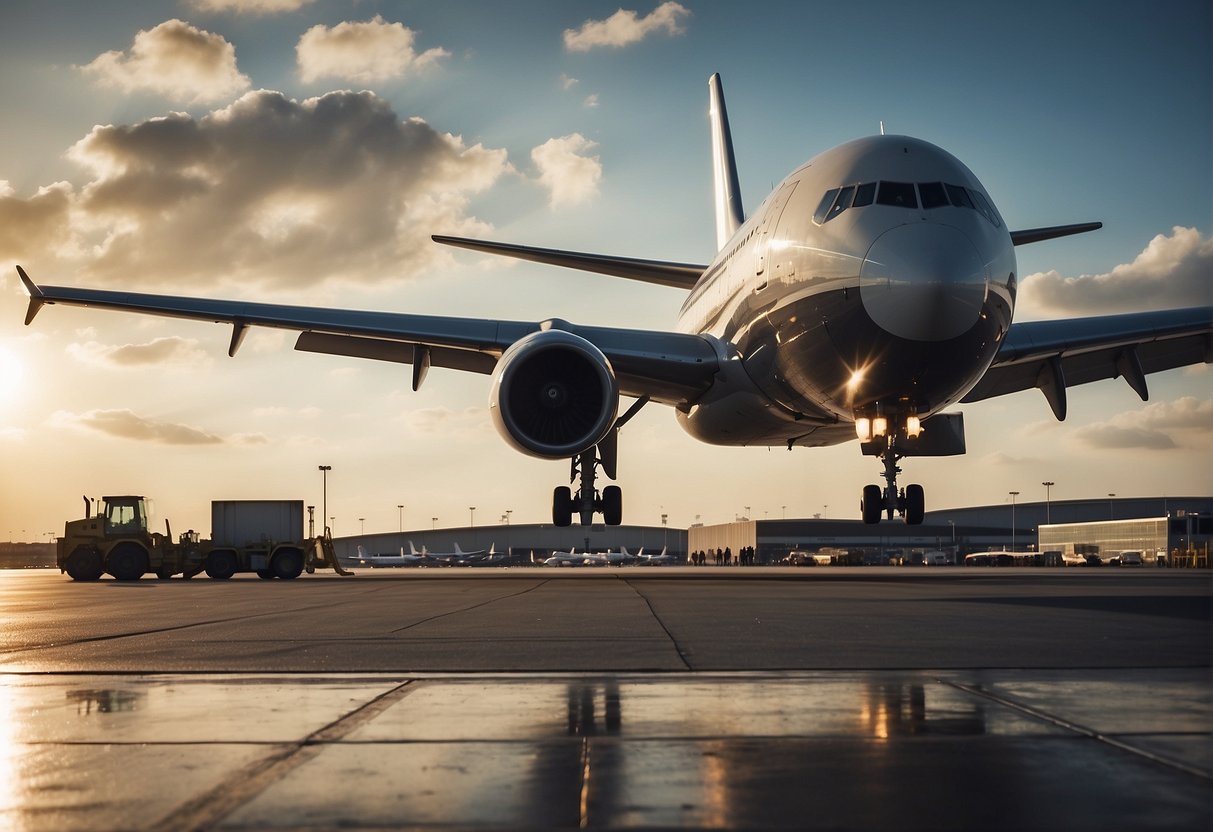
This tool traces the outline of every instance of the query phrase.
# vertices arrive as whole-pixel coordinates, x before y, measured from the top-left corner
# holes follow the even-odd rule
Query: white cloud
[[[60,411],[52,415],[50,422],[58,426],[91,430],[112,436],[137,441],[176,445],[200,445],[221,444],[225,441],[218,436],[190,426],[147,419],[129,410],[105,410],[95,409],[79,414]]]
[[[587,108],[596,108],[599,104],[599,99],[597,94],[590,94],[583,101],[583,106]]]
[[[127,52],[111,51],[102,54],[80,69],[97,78],[100,83],[126,92],[149,91],[177,100],[193,103],[223,100],[250,87],[249,78],[238,71],[234,46],[219,35],[201,30],[182,20],[171,19],[151,29],[138,31],[130,48]]]
[[[465,441],[473,439],[490,438],[494,435],[486,408],[482,406],[455,410],[444,406],[404,411],[401,418],[407,435],[460,440]]]
[[[173,336],[157,338],[149,342],[140,344],[109,345],[93,341],[69,344],[67,348],[69,355],[84,363],[115,368],[142,368],[154,365],[186,366],[193,368],[210,363],[210,356],[198,346],[197,340]]]
[[[1213,400],[1201,400],[1190,395],[1173,401],[1153,403],[1132,411],[1120,413],[1105,421],[1091,424],[1075,431],[1075,439],[1093,448],[1165,450],[1182,447],[1188,447],[1207,450],[1213,440]]]
[[[420,118],[400,119],[385,100],[370,92],[336,92],[300,102],[266,90],[249,92],[229,106],[199,118],[179,112],[130,125],[97,126],[68,151],[92,178],[79,190],[57,184],[28,199],[0,198],[0,258],[24,258],[36,251],[44,269],[77,273],[82,282],[129,284],[134,274],[150,285],[216,288],[224,280],[246,287],[313,285],[328,278],[375,282],[413,276],[449,256],[428,239],[431,232],[481,236],[489,227],[466,213],[469,198],[490,188],[510,168],[505,151],[467,144],[459,137],[439,132]]]
[[[638,17],[637,11],[620,9],[605,20],[588,20],[578,29],[566,29],[563,34],[564,47],[569,51],[582,52],[601,47],[623,47],[640,41],[653,33],[662,33],[672,36],[685,32],[682,21],[691,14],[689,9],[672,0],[668,0],[660,5],[646,17]]]
[[[562,90],[568,91],[574,86],[578,84],[579,80],[562,73],[560,77],[560,83]]]
[[[224,12],[229,11],[242,14],[263,15],[295,11],[315,1],[313,0],[191,0],[190,6],[201,11],[212,12]]]
[[[343,22],[331,28],[321,25],[312,26],[300,39],[296,47],[297,61],[301,79],[308,83],[327,77],[362,83],[368,83],[401,78],[411,71],[423,69],[451,53],[437,46],[418,55],[413,48],[415,33],[399,22],[390,23],[378,15],[366,22]]]
[[[597,146],[577,132],[563,137],[551,139],[532,150],[531,157],[539,173],[539,183],[549,191],[549,203],[552,208],[582,203],[596,195],[602,175],[602,167],[598,156],[581,155]]]
[[[1044,316],[1062,314],[1101,314],[1192,306],[1213,303],[1213,239],[1203,237],[1197,229],[1175,226],[1170,235],[1158,234],[1131,263],[1118,265],[1109,272],[1102,274],[1065,277],[1054,271],[1029,275],[1022,280],[1017,305],[1020,313]]]

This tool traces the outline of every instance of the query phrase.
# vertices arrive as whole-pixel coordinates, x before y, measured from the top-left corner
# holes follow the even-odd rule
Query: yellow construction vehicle
[[[212,579],[227,579],[239,572],[255,572],[261,578],[293,579],[306,569],[310,573],[319,567],[330,567],[342,575],[352,575],[339,565],[330,539],[302,540],[302,501],[214,501],[212,506],[215,540],[203,540],[191,529],[174,541],[167,520],[165,534],[150,531],[147,502],[143,496],[104,496],[93,514],[93,501],[85,497],[85,518],[66,522],[64,536],[58,540],[57,565],[76,581],[95,581],[107,573],[118,580],[133,581],[150,572],[165,580],[177,574],[188,579],[203,571]]]

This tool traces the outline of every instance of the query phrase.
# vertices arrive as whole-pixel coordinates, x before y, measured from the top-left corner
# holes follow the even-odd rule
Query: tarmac
[[[0,708],[0,827],[12,830],[753,828],[919,830],[1206,830],[1213,826],[1213,643],[1210,571],[1141,569],[819,568],[638,568],[362,570],[353,578],[313,575],[290,581],[256,579],[75,583],[53,570],[0,571]]]

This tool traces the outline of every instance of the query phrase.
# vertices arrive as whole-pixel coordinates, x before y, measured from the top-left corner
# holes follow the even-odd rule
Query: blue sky
[[[159,3],[7,2],[0,12],[0,100],[8,123],[0,148],[0,460],[0,535],[41,537],[77,510],[79,493],[150,493],[177,526],[205,527],[209,499],[249,497],[319,498],[317,464],[331,464],[330,506],[338,531],[394,529],[403,502],[406,528],[461,524],[474,504],[478,522],[545,520],[551,487],[564,483],[568,466],[518,456],[493,434],[485,416],[486,379],[436,371],[415,396],[401,367],[296,353],[279,333],[254,332],[237,360],[226,359],[226,329],[52,307],[27,329],[13,263],[49,282],[418,312],[672,328],[682,294],[669,289],[438,250],[426,242],[430,233],[459,233],[540,245],[694,262],[713,256],[706,78],[723,74],[746,207],[754,208],[778,180],[818,151],[885,126],[942,145],[976,172],[1013,229],[1101,219],[1104,231],[1017,249],[1024,288],[1018,320],[1209,303],[1213,249],[1212,14],[1207,3],[760,3],[626,3],[621,18],[618,3],[277,1],[276,11],[247,0],[183,0]],[[1052,479],[1055,498],[1211,491],[1213,405],[1208,366],[1151,377],[1152,402],[1142,405],[1121,381],[1071,390],[1070,420],[1054,424],[1042,396],[1030,392],[966,408],[970,454],[963,459],[910,461],[904,478],[925,484],[929,508],[998,502]],[[855,516],[860,488],[880,472],[854,445],[820,451],[705,448],[679,432],[669,411],[649,406],[622,435],[621,475],[628,522],[716,522],[739,514]],[[315,119],[258,147],[271,105],[304,119],[307,99],[336,93],[350,124],[408,123],[415,142],[358,167],[362,149]],[[203,129],[231,155],[227,168],[190,166],[152,134],[165,119]],[[182,219],[179,188],[211,187],[221,175],[224,193]],[[570,46],[598,23],[620,39],[617,45]],[[181,68],[187,39],[215,62]],[[279,160],[314,159],[302,173],[274,175]],[[246,216],[242,193],[265,209]],[[140,46],[157,50],[157,65],[140,58]],[[342,52],[339,35],[364,43]]]

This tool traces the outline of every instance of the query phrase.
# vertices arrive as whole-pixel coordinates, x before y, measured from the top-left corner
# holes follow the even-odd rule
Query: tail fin
[[[710,102],[709,114],[711,122],[717,250],[722,250],[744,221],[744,214],[741,201],[740,189],[725,102],[719,74],[713,74],[709,80]]]
[[[408,542],[409,546],[409,554],[412,556],[419,556],[420,554],[416,549],[413,541],[409,540]]]
[[[454,552],[456,556],[462,556],[465,554],[457,542],[454,545]]]

